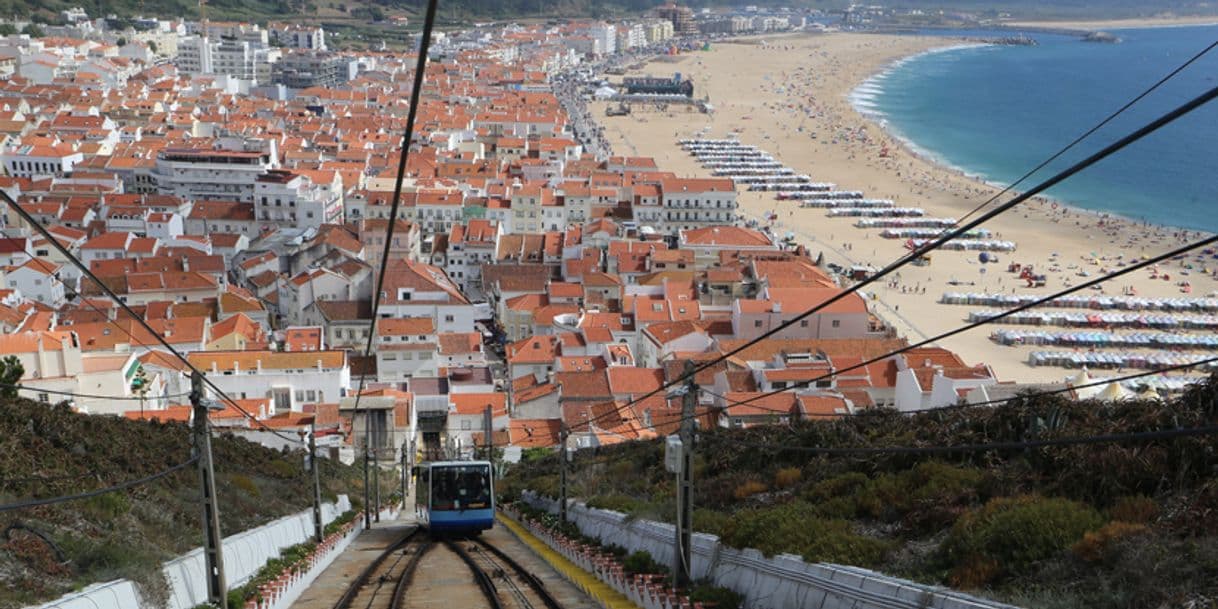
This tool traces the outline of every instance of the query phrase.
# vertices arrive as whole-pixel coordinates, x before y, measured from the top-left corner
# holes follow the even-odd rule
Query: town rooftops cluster
[[[939,348],[919,348],[841,375],[835,373],[904,345],[859,295],[848,296],[759,342],[752,342],[844,289],[801,249],[738,222],[735,184],[729,179],[685,177],[666,171],[653,158],[606,155],[585,147],[551,78],[588,59],[671,37],[673,25],[646,19],[636,23],[511,27],[448,37],[429,64],[395,217],[395,177],[416,58],[402,53],[324,51],[324,32],[294,25],[164,23],[119,48],[104,32],[6,41],[8,77],[0,81],[0,185],[50,238],[12,211],[0,217],[0,355],[16,355],[25,367],[23,395],[56,402],[52,391],[82,394],[73,405],[91,413],[186,422],[190,370],[161,344],[168,343],[235,401],[212,422],[273,444],[264,428],[295,430],[318,425],[327,445],[345,459],[370,436],[380,458],[390,458],[409,438],[441,437],[450,451],[465,452],[488,438],[483,419],[490,412],[490,441],[518,448],[555,446],[564,421],[578,446],[591,446],[668,434],[679,424],[681,404],[656,390],[682,376],[684,361],[709,362],[748,346],[696,375],[699,424],[735,427],[848,414],[883,405],[908,410],[985,397],[995,375]],[[299,80],[307,69],[326,73],[327,82],[300,86],[287,98],[264,86],[274,74]],[[212,69],[237,42],[254,51],[246,74],[219,73]],[[262,73],[261,63],[290,62],[293,70]],[[86,278],[72,260],[81,260],[101,283]],[[755,400],[765,391],[792,390]]]

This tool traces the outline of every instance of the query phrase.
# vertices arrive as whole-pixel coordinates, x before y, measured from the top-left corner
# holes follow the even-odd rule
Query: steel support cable
[[[698,388],[709,395],[732,402],[732,406],[751,405],[756,408],[777,413],[788,412],[757,405],[752,402],[792,390],[804,388],[817,382],[856,370],[937,341],[1050,302],[1058,298],[1174,257],[1183,253],[1218,241],[1218,234],[1210,237],[1133,264],[1116,272],[1107,274],[1030,302],[924,340],[839,370],[835,370],[805,381],[799,381],[790,386],[761,393],[743,400],[734,400],[705,389]],[[1218,361],[1216,357],[1185,364],[1166,367],[1114,379],[1110,379],[1076,387],[1081,388],[1094,385],[1101,385],[1129,378],[1139,378],[1174,370],[1197,367]],[[950,405],[938,408],[920,409],[900,412],[907,414],[1004,402],[1020,398],[1014,397],[1006,399],[979,403]],[[817,417],[832,418],[847,416],[866,416],[870,413],[840,414],[818,414]],[[1045,394],[1061,393],[1067,390],[1046,391]]]
[[[967,452],[984,452],[1000,450],[1017,450],[1048,447],[1088,445],[1129,442],[1142,442],[1218,434],[1218,425],[1170,429],[1036,440],[941,446],[846,447],[821,447],[752,442],[709,434],[702,437],[702,441],[719,441],[753,448],[794,451],[830,455],[932,454],[945,454]]]
[[[1041,170],[1102,128],[1188,67],[1218,46],[1218,39],[1213,42],[1138,95],[1062,148],[1057,152],[1030,170],[960,218],[953,226],[957,225],[975,214]]]
[[[173,399],[187,397],[189,393],[184,393],[161,396],[153,396],[146,398],[141,398],[137,396],[113,396],[94,394],[60,391],[20,384],[10,384],[0,383],[0,388],[4,388],[37,392],[53,395],[60,395],[85,398],[117,400],[135,401],[142,400]]]
[[[926,243],[872,275],[800,314],[708,362],[698,365],[691,373],[683,375],[623,405],[576,425],[587,425],[612,415],[616,415],[642,401],[688,380],[689,376],[711,367],[776,334],[888,275],[942,246],[949,241],[1008,211],[1017,205],[1062,182],[1087,168],[1179,119],[1218,97],[1218,87],[1213,87],[1138,129],[1010,200],[972,221],[957,227],[935,239]]]
[[[1218,243],[1218,235],[1214,235],[1130,265],[1118,271],[1100,276],[1067,289],[1056,292],[1035,300],[1003,311],[999,313],[936,335],[923,340],[838,370],[834,370],[805,381],[800,381],[782,389],[771,390],[741,401],[740,405],[795,389],[806,387],[814,383],[847,373],[950,337],[1032,308],[1047,304],[1059,298],[1122,276],[1204,246]]]
[[[223,400],[243,415],[265,430],[289,442],[302,443],[299,439],[291,438],[269,427],[243,408],[210,380],[204,373],[195,366],[160,334],[156,332],[144,318],[140,316],[107,285],[100,280],[79,258],[59,242],[42,223],[37,220],[5,191],[0,189],[0,198],[28,224],[33,227],[63,256],[81,270],[85,277],[92,281],[115,303],[135,321],[139,324],[174,356],[185,364],[191,371],[200,375],[204,383]]]
[[[429,0],[420,36],[420,42],[414,77],[409,101],[406,126],[403,134],[390,210],[377,280],[374,286],[373,300],[369,330],[364,352],[364,358],[370,357],[376,340],[376,328],[394,233],[396,227],[409,151],[412,141],[422,87],[425,81],[425,72],[436,15],[438,0]],[[368,479],[370,467],[372,426],[370,418],[365,411],[364,416],[365,435],[364,446],[364,516],[366,525],[371,525],[370,518]],[[358,414],[367,379],[366,370],[360,377],[352,412]]]
[[[1214,364],[1218,364],[1218,356],[1192,362],[1147,370],[1136,373],[1099,379],[1079,385],[1068,385],[1059,389],[1026,392],[1009,397],[976,402],[963,402],[936,407],[907,410],[899,410],[884,408],[870,408],[851,413],[834,414],[826,413],[801,413],[800,418],[824,418],[828,419],[875,416],[884,414],[911,415],[935,412],[943,412],[976,407],[988,406],[1022,400],[1026,400],[1072,392],[1077,390],[1104,386],[1115,383]],[[700,388],[707,395],[724,400],[732,405],[746,405],[745,401],[732,399],[712,391]],[[784,410],[757,404],[750,404],[754,408],[780,414],[790,414],[790,410]]]
[[[403,136],[386,234],[377,280],[375,284],[368,336],[364,352],[365,357],[371,356],[376,336],[376,326],[390,254],[390,246],[396,226],[409,150],[413,134],[417,113],[417,108],[423,83],[427,57],[430,45],[437,4],[437,0],[429,0],[422,32],[420,47],[408,109],[407,122]],[[357,411],[366,381],[366,375],[361,375],[359,387],[356,394],[355,411]]]
[[[157,473],[137,479],[128,481],[108,487],[78,494],[51,498],[26,500],[10,504],[0,505],[0,512],[5,512],[60,503],[88,498],[108,493],[132,488],[158,480],[193,464],[198,460],[197,455],[184,462]]]

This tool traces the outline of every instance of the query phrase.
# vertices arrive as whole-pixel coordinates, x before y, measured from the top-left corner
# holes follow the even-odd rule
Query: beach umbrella
[[[1079,372],[1070,379],[1069,383],[1074,386],[1081,386],[1090,383],[1093,379],[1089,373],[1088,369],[1084,366]]]

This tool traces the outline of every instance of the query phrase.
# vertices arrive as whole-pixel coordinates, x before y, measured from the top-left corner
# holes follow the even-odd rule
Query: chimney
[[[782,309],[781,302],[777,301],[772,302],[772,312],[777,313],[782,313]]]

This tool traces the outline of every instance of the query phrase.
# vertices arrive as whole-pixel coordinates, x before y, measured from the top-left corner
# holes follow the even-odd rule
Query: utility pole
[[[198,459],[198,465],[201,481],[203,516],[203,525],[205,536],[204,551],[209,602],[221,609],[227,609],[227,590],[224,571],[222,547],[223,539],[220,532],[218,506],[215,490],[214,471],[208,422],[208,406],[204,397],[203,376],[196,370],[191,377],[192,390],[190,396],[193,409],[192,427],[194,456]]]
[[[401,449],[401,493],[402,509],[405,510],[407,502],[407,487],[408,465],[407,457],[408,453],[408,441],[403,441]]]
[[[324,527],[321,509],[320,465],[318,460],[316,446],[316,428],[315,419],[310,423],[308,448],[309,452],[309,462],[313,477],[313,517],[316,541],[319,545],[324,539]]]
[[[367,442],[368,438],[366,433],[364,451],[365,449],[364,468],[364,523],[365,529],[370,529],[372,524],[371,515],[370,478],[369,479],[370,469],[370,447]],[[368,425],[367,411],[365,411],[365,425]]]
[[[379,523],[381,519],[380,514],[381,499],[380,486],[380,477],[381,469],[379,465],[379,454],[376,466],[376,470],[373,474],[374,478],[375,500],[376,507],[375,510],[375,522]]]
[[[491,436],[492,432],[492,407],[488,404],[484,410],[483,416],[484,438],[484,447],[487,461],[493,461],[493,456],[492,452],[493,446],[493,440]]]
[[[567,486],[568,452],[567,443],[569,431],[564,420],[560,424],[560,502],[559,509],[560,521],[565,524],[567,521]]]
[[[682,415],[679,434],[681,441],[681,464],[677,491],[677,509],[675,577],[674,583],[677,588],[687,588],[691,581],[692,551],[691,553],[692,529],[691,465],[694,439],[696,405],[698,394],[698,388],[694,378],[695,364],[688,359],[685,364],[686,390],[682,400]]]

